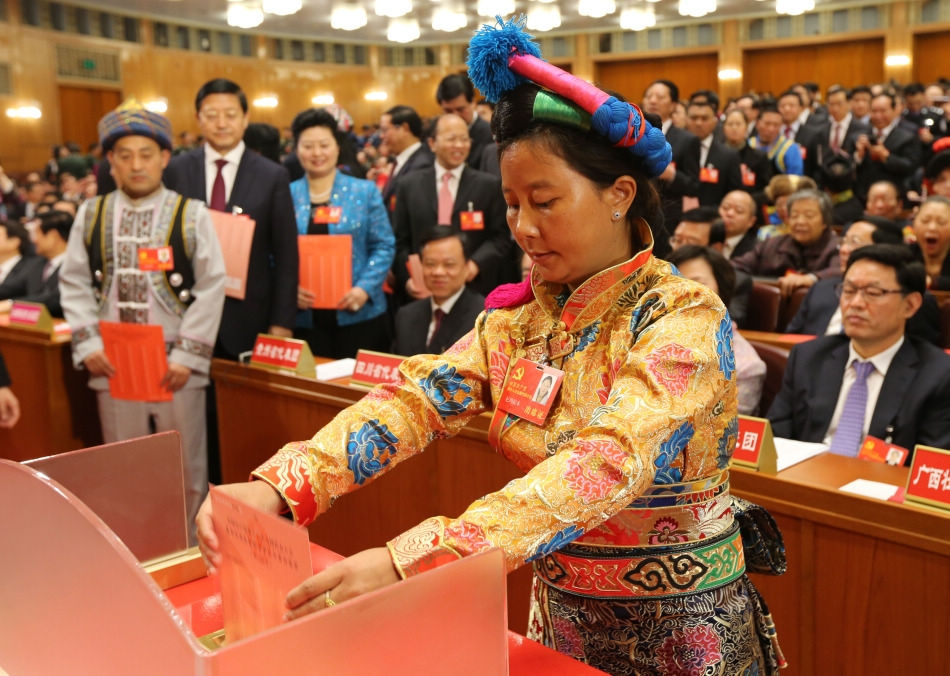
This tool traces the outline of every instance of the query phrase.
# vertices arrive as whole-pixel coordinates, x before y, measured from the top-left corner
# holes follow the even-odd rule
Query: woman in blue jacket
[[[313,294],[302,287],[298,287],[298,305],[300,309],[295,336],[307,340],[314,355],[334,358],[353,357],[358,349],[387,351],[391,341],[383,283],[394,258],[394,236],[379,191],[372,182],[348,176],[337,169],[341,141],[334,118],[324,110],[310,109],[298,114],[291,125],[297,153],[306,175],[290,184],[299,234],[351,235],[352,239],[352,286],[339,301],[335,310],[312,310]]]

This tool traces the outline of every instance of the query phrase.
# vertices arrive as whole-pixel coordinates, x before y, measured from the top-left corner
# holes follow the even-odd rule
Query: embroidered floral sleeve
[[[267,481],[281,493],[298,523],[306,525],[329,508],[336,498],[369,482],[425,448],[432,439],[452,436],[473,417],[488,409],[488,367],[477,327],[442,356],[420,355],[406,360],[400,367],[401,382],[377,387],[356,404],[343,411],[310,440],[290,443],[252,473],[254,477]]]

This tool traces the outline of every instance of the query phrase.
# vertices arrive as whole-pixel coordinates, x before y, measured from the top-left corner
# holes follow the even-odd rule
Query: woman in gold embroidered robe
[[[225,487],[243,500],[274,513],[290,508],[295,522],[308,524],[329,508],[334,499],[381,476],[437,438],[453,436],[476,415],[493,411],[490,439],[495,448],[524,471],[524,475],[475,502],[458,517],[434,516],[381,547],[357,554],[309,579],[287,596],[293,618],[487,548],[501,548],[509,571],[531,561],[536,569],[531,635],[548,645],[614,674],[759,674],[774,669],[755,591],[745,576],[739,531],[730,511],[727,464],[736,440],[736,393],[731,320],[715,293],[676,274],[670,265],[653,257],[649,219],[656,217],[659,202],[640,157],[586,130],[584,116],[555,95],[525,84],[499,100],[492,127],[499,146],[509,227],[534,264],[529,281],[494,292],[473,331],[442,355],[419,355],[402,362],[398,384],[379,386],[307,441],[289,443],[254,472],[252,482]],[[565,376],[544,424],[538,426],[496,409],[511,364],[519,357],[561,368]],[[220,561],[208,503],[198,518],[202,550],[211,566]]]

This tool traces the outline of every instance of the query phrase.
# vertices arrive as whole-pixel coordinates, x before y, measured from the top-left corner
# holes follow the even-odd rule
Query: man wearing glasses
[[[901,245],[875,244],[855,250],[849,258],[844,277],[838,289],[844,334],[821,337],[792,348],[781,389],[767,414],[776,436],[804,441],[827,443],[833,453],[855,457],[866,434],[909,449],[919,444],[950,448],[950,355],[918,338],[905,335],[905,323],[919,310],[926,282],[923,268]]]

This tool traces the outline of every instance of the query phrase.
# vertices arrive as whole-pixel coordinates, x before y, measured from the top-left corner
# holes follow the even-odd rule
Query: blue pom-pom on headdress
[[[505,21],[500,17],[496,17],[497,26],[485,24],[472,37],[469,46],[467,65],[469,76],[473,83],[489,102],[497,102],[503,93],[529,80],[509,69],[508,60],[514,54],[525,54],[541,58],[541,51],[530,35],[524,31],[526,18],[521,16]]]

